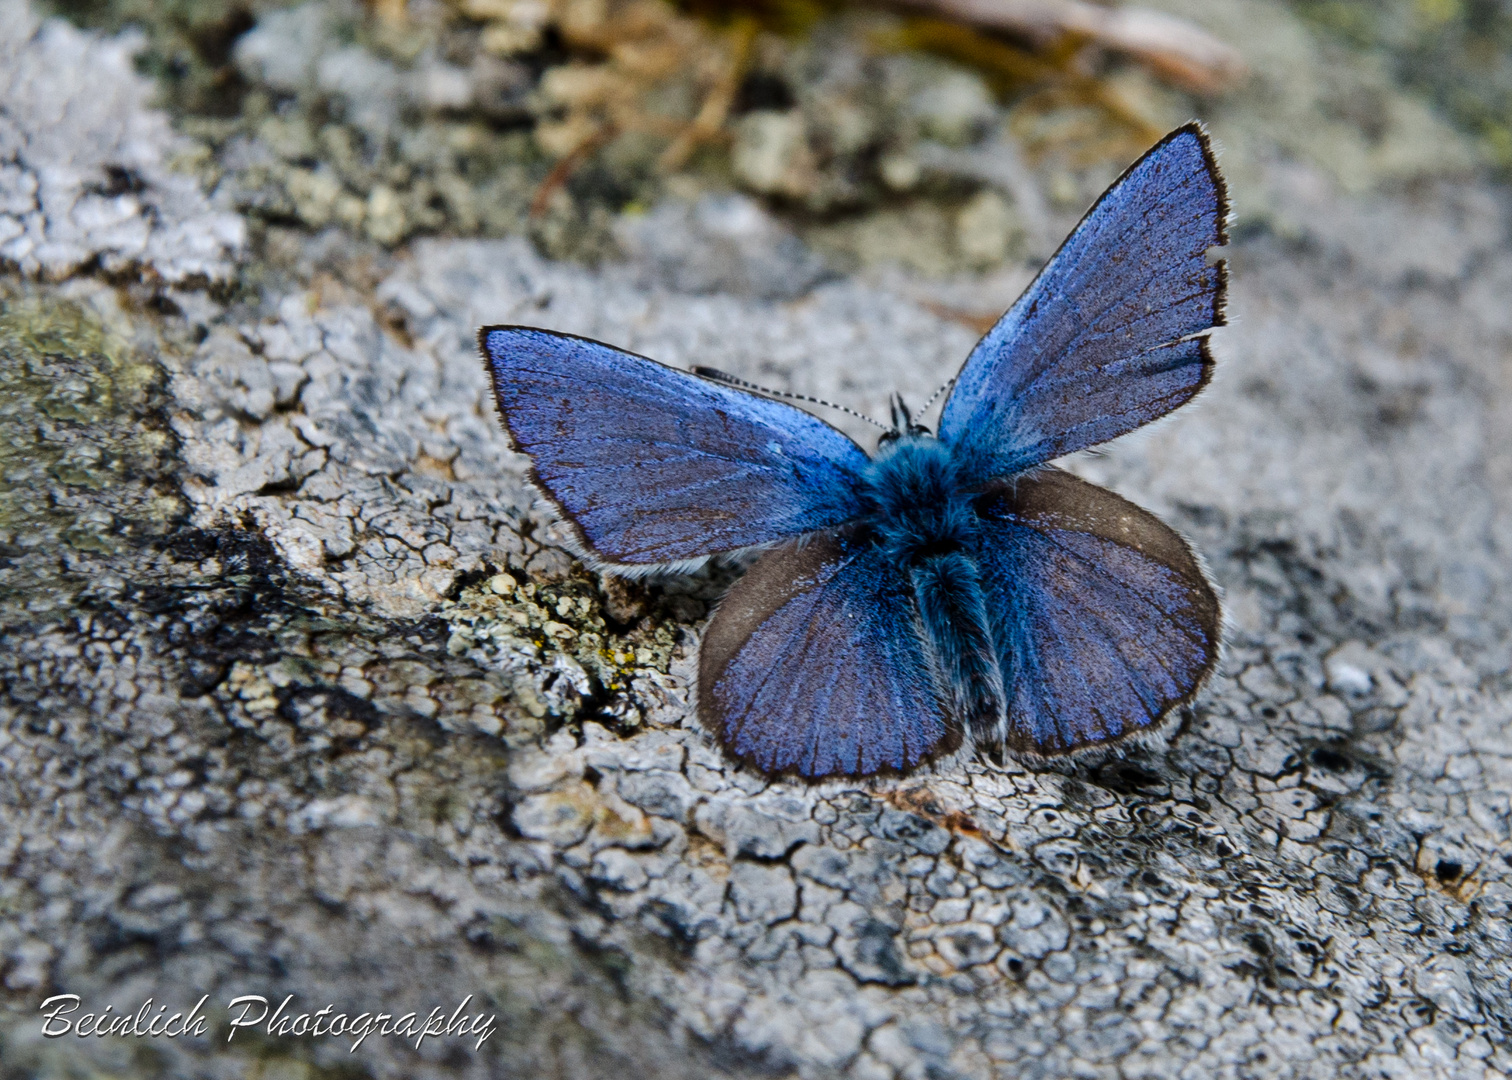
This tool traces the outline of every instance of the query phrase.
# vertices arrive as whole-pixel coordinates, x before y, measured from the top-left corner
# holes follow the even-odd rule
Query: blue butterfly
[[[1157,731],[1197,690],[1216,662],[1221,632],[1218,598],[1187,542],[1148,511],[1045,463],[1136,429],[1188,402],[1210,379],[1213,363],[1207,334],[1224,323],[1225,267],[1207,253],[1225,242],[1226,192],[1203,128],[1193,123],[1174,131],[1122,175],[1092,208],[1031,286],[976,347],[955,380],[935,435],[911,422],[894,398],[894,425],[870,456],[847,436],[807,412],[586,339],[526,327],[486,327],[479,334],[504,426],[590,559],[622,574],[691,565],[716,553],[766,548],[718,606],[702,638],[696,699],[699,717],[733,755],[767,772],[814,778],[908,770],[971,741],[1031,758],[1064,755]]]

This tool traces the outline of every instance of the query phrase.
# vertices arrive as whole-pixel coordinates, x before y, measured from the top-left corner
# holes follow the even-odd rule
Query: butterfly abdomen
[[[870,531],[890,562],[906,575],[913,586],[919,634],[931,660],[938,695],[957,724],[970,728],[977,738],[995,742],[1001,740],[1005,711],[1004,677],[991,630],[981,574],[973,556],[979,523],[969,494],[958,481],[959,469],[948,447],[930,435],[910,435],[885,444],[866,476]]]
[[[911,569],[920,627],[935,664],[936,687],[958,722],[969,729],[977,740],[997,744],[1003,738],[1006,707],[1002,669],[990,628],[979,568],[970,556],[959,551],[930,556]]]

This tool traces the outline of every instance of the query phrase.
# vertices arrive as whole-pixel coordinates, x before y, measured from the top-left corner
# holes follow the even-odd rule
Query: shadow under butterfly
[[[1219,655],[1220,613],[1214,590],[1186,541],[1152,514],[1047,462],[1127,433],[1185,404],[1209,381],[1213,363],[1207,334],[1224,323],[1225,267],[1207,254],[1225,241],[1226,193],[1206,133],[1192,123],[1170,134],[1112,184],[1024,294],[975,348],[954,381],[935,435],[912,422],[895,397],[894,423],[871,456],[834,427],[793,406],[668,367],[595,341],[533,328],[487,326],[479,334],[503,422],[516,448],[533,459],[532,479],[572,527],[586,557],[613,572],[642,574],[745,548],[767,548],[718,606],[702,638],[697,693],[699,717],[733,755],[765,771],[817,778],[905,771],[968,741],[1031,758],[1061,756],[1156,732],[1201,686]]]

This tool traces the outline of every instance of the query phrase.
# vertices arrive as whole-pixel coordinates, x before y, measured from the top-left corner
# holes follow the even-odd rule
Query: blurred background
[[[755,0],[733,3],[681,0],[316,0],[297,6],[258,0],[52,0],[55,13],[108,34],[135,27],[146,39],[138,60],[193,146],[176,164],[199,175],[223,207],[247,214],[273,264],[297,247],[286,234],[335,229],[385,251],[421,235],[527,235],[549,256],[596,263],[630,252],[669,263],[680,287],[731,287],[729,263],[693,265],[687,252],[658,252],[657,207],[701,207],[696,225],[729,241],[768,223],[745,201],[716,198],[739,192],[773,212],[813,258],[784,264],[780,280],[797,292],[823,274],[892,266],[933,279],[1040,261],[1114,175],[1169,128],[1196,115],[1208,121],[1223,150],[1241,228],[1289,230],[1277,163],[1302,162],[1350,194],[1487,170],[1504,177],[1512,166],[1512,4],[1504,0],[1161,0],[1117,6],[1082,0]]]

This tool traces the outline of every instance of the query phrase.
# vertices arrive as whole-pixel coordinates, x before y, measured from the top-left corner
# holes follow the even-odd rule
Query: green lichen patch
[[[163,417],[166,400],[162,368],[104,327],[96,316],[74,302],[52,297],[19,296],[6,301],[0,312],[0,544],[18,550],[46,550],[61,544],[82,551],[114,553],[134,539],[162,536],[183,513],[183,503],[172,480],[176,458],[175,440]]]
[[[668,674],[677,643],[678,625],[674,615],[697,617],[699,604],[684,597],[664,598],[658,603],[636,586],[611,580],[603,584],[580,572],[558,582],[522,581],[502,571],[462,591],[456,600],[446,602],[439,613],[452,630],[447,650],[454,655],[466,654],[510,675],[515,703],[536,717],[567,721],[589,713],[601,713],[625,730],[642,724],[647,698],[668,687]]]

